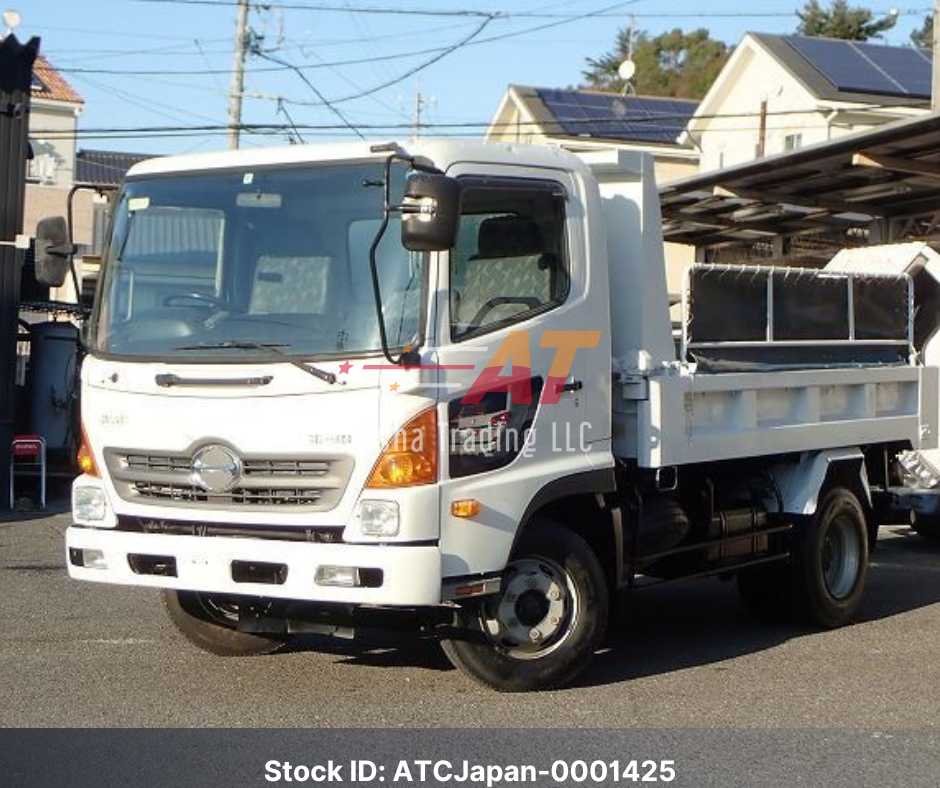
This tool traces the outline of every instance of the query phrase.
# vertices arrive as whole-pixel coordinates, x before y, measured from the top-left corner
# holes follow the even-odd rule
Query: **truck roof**
[[[159,174],[178,173],[222,169],[351,160],[382,159],[388,152],[373,152],[371,147],[385,144],[378,141],[353,142],[283,146],[161,157],[147,160],[133,166],[127,173],[128,178]],[[398,143],[402,150],[413,156],[427,158],[442,170],[456,162],[478,161],[490,164],[519,165],[581,171],[588,170],[577,157],[558,147],[526,144],[487,143],[479,141],[423,139],[413,142]]]

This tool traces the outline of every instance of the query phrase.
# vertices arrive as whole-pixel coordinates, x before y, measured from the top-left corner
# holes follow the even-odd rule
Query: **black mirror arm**
[[[391,161],[395,160],[407,163],[412,169],[429,174],[444,175],[443,171],[431,164],[428,164],[409,154],[396,143],[388,143],[373,145],[370,149],[372,153],[390,153],[385,167],[389,168]]]
[[[47,247],[46,252],[49,254],[64,258],[68,258],[77,253],[77,245],[69,243],[68,243]]]
[[[394,161],[403,161],[409,164],[413,169],[432,174],[444,174],[438,168],[418,162],[415,158],[408,155],[395,144],[371,146],[372,153],[389,152],[384,164],[383,195],[383,219],[370,247],[369,260],[375,305],[383,354],[390,364],[408,366],[416,366],[421,364],[420,354],[417,349],[408,349],[396,359],[392,356],[389,348],[384,316],[377,262],[377,250],[387,230],[391,214],[409,215],[425,213],[428,209],[424,206],[405,204],[393,205],[391,201],[391,166]]]
[[[390,203],[391,162],[397,157],[393,154],[386,159],[383,187],[383,219],[370,247],[369,254],[370,271],[371,275],[375,305],[383,354],[390,364],[398,364],[400,360],[396,361],[392,356],[389,349],[382,302],[376,255],[378,247],[386,232],[392,207]]]

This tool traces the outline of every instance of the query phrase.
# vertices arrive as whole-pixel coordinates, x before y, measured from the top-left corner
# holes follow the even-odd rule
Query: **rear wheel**
[[[802,525],[797,534],[793,556],[794,588],[793,600],[797,614],[808,623],[829,628],[841,627],[853,618],[862,600],[867,573],[868,555],[868,532],[865,512],[856,495],[848,489],[837,487],[830,490],[823,498],[813,519]]]
[[[275,652],[284,645],[285,638],[237,631],[239,617],[246,608],[257,608],[259,602],[251,598],[232,595],[208,594],[167,589],[163,591],[163,603],[171,620],[178,630],[188,641],[204,651],[220,656],[256,656]]]
[[[595,555],[582,537],[552,522],[542,521],[532,525],[522,539],[504,574],[500,593],[459,609],[454,630],[442,643],[445,653],[455,666],[480,683],[497,690],[509,692],[551,689],[571,681],[586,665],[602,642],[608,618],[609,598],[606,577]]]

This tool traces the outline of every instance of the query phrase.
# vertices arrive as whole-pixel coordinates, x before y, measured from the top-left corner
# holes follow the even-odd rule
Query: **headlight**
[[[399,508],[398,503],[393,501],[363,500],[360,504],[360,526],[362,534],[370,536],[395,536],[399,533],[400,523]]]
[[[84,487],[78,486],[73,489],[73,514],[76,521],[83,522],[99,522],[105,519],[107,510],[107,503],[104,491],[97,487]]]

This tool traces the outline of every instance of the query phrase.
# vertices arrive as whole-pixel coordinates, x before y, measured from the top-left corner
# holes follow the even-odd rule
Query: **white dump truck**
[[[611,597],[623,589],[708,574],[736,578],[746,605],[757,614],[792,614],[822,628],[846,624],[859,607],[878,527],[876,501],[898,485],[889,472],[898,453],[937,446],[937,369],[922,364],[914,335],[912,279],[905,273],[695,265],[687,272],[680,314],[669,312],[659,208],[651,159],[635,153],[598,154],[587,162],[559,149],[425,140],[411,144],[303,146],[155,159],[133,167],[117,200],[82,366],[82,474],[73,485],[73,523],[66,534],[69,573],[78,580],[159,588],[174,624],[195,645],[220,655],[272,652],[296,632],[348,634],[358,626],[413,625],[437,636],[453,664],[487,686],[506,691],[545,689],[571,681],[603,642]]]

